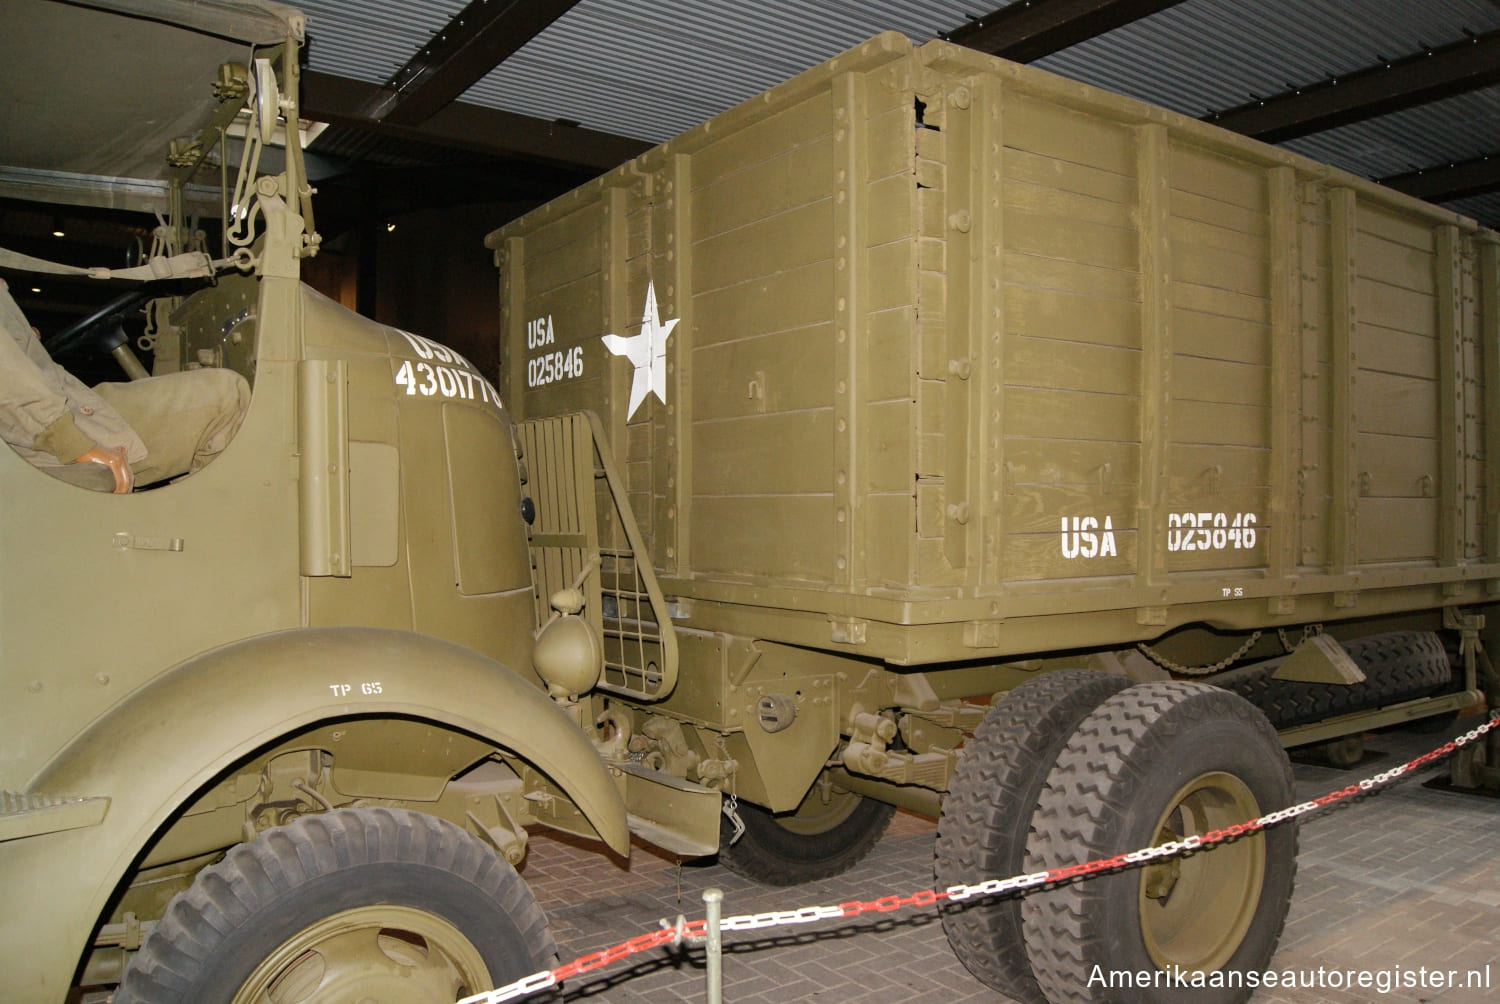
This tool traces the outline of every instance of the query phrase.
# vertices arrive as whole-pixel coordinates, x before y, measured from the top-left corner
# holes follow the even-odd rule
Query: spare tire
[[[1281,729],[1429,696],[1451,683],[1452,669],[1442,640],[1436,632],[1393,632],[1364,637],[1344,643],[1344,648],[1366,676],[1362,682],[1351,684],[1328,684],[1276,679],[1273,674],[1288,659],[1288,655],[1202,678],[1206,682],[1242,696],[1261,709],[1276,728]]]

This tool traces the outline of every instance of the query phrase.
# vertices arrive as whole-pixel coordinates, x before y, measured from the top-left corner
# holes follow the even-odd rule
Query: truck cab
[[[360,317],[301,282],[302,263],[320,247],[299,143],[272,141],[296,130],[301,14],[275,3],[62,3],[22,0],[1,13],[18,171],[44,193],[71,199],[145,198],[161,220],[149,260],[123,276],[171,279],[147,309],[151,376],[215,367],[237,371],[252,387],[248,412],[224,452],[198,472],[126,493],[98,491],[49,475],[9,448],[0,449],[0,773],[0,872],[13,918],[3,944],[8,1000],[55,1004],[74,986],[119,986],[114,1001],[233,1000],[290,979],[330,998],[378,997],[399,979],[402,1000],[450,1001],[541,969],[555,956],[545,919],[513,868],[525,852],[528,823],[543,822],[629,853],[624,783],[606,769],[566,701],[553,700],[532,664],[539,619],[525,519],[519,437],[490,379],[441,343]],[[224,164],[223,244],[210,251],[191,235],[189,201],[216,188]],[[214,890],[229,884],[266,920],[224,924]],[[145,165],[128,192],[107,164],[123,147]],[[321,863],[288,882],[257,885],[251,876],[299,870],[307,847]],[[60,114],[62,142],[25,129]],[[6,252],[6,268],[64,269]],[[167,66],[142,74],[135,63],[168,53]],[[552,659],[566,670],[595,647]],[[204,931],[227,932],[202,953]],[[200,953],[183,969],[182,946]]]

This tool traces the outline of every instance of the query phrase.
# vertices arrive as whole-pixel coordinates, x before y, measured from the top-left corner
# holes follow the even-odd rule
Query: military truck
[[[515,430],[491,381],[443,345],[363,319],[300,283],[301,265],[319,246],[298,142],[272,148],[278,127],[296,136],[301,14],[274,3],[17,1],[0,6],[7,168],[41,190],[80,185],[81,166],[122,154],[162,170],[106,177],[89,196],[107,200],[153,196],[172,209],[143,275],[201,275],[198,290],[151,303],[152,372],[228,366],[254,385],[238,436],[207,468],[174,482],[117,495],[69,485],[0,448],[0,791],[0,883],[5,889],[0,998],[18,1004],[63,1002],[73,986],[119,985],[114,1001],[378,1000],[441,1003],[544,969],[556,954],[545,919],[514,869],[538,820],[627,854],[631,826],[684,851],[713,852],[720,796],[648,768],[610,771],[567,706],[551,700],[532,669],[533,656],[563,671],[581,657],[565,650],[571,618],[534,640],[533,576],[525,532]],[[222,187],[227,245],[214,261],[190,247],[188,206]],[[244,149],[217,149],[223,131],[244,133]],[[4,265],[48,268],[7,255]]]
[[[604,639],[605,671],[585,699],[618,764],[643,763],[726,796],[721,862],[767,883],[805,881],[845,869],[877,841],[896,805],[938,817],[938,888],[1113,855],[1255,818],[1292,800],[1285,746],[1321,743],[1349,759],[1366,728],[1453,712],[1481,700],[1483,610],[1500,592],[1500,336],[1498,236],[1466,219],[1306,159],[1130,99],[938,41],[919,47],[888,33],[774,88],[491,234],[502,293],[502,394],[521,429],[540,620],[555,592]],[[943,918],[954,951],[980,980],[1018,1000],[1088,1001],[1095,970],[1256,971],[1271,957],[1294,880],[1296,831],[1282,826],[1217,851],[1015,899],[953,906]]]
[[[87,150],[170,148],[170,220],[147,272],[204,273],[203,286],[152,302],[153,373],[222,365],[254,384],[245,424],[219,459],[180,481],[114,496],[67,484],[0,450],[0,638],[0,879],[6,891],[5,999],[54,1004],[74,987],[119,984],[114,1002],[447,1001],[545,968],[555,951],[543,917],[514,868],[537,824],[581,835],[624,855],[632,833],[685,858],[711,855],[763,881],[797,882],[846,869],[875,843],[897,805],[940,817],[937,881],[945,885],[1186,836],[1279,808],[1292,797],[1283,746],[1463,708],[1479,700],[1481,614],[1500,584],[1493,518],[1496,243],[1472,223],[1314,164],[1127,100],[955,48],[881,35],[498,231],[505,367],[498,388],[448,347],[353,315],[299,281],[319,243],[297,142],[272,150],[276,123],[294,136],[301,16],[274,3],[14,0],[0,9],[5,92],[79,113],[41,138],[28,169],[74,172]],[[1286,827],[1183,862],[946,914],[954,949],[979,978],[1019,998],[1080,999],[1075,960],[1115,967],[1254,968],[1273,948],[1293,879],[1295,833]],[[227,193],[221,258],[193,254],[184,208],[217,156]],[[130,100],[201,101],[197,110],[95,121],[128,78]],[[245,107],[240,156],[210,152]],[[150,75],[120,69],[136,53],[164,54]],[[1453,676],[1436,629],[1462,640]]]

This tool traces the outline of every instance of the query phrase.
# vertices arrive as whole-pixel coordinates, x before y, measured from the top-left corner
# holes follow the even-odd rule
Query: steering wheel
[[[52,356],[68,352],[98,336],[98,329],[105,329],[103,335],[111,335],[121,319],[137,310],[148,301],[159,296],[160,292],[147,285],[125,291],[88,315],[43,339],[43,345]],[[112,337],[104,347],[109,352],[119,343]]]

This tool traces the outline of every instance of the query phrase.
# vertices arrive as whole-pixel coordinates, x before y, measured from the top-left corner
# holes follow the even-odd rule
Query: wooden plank
[[[863,483],[857,489],[867,493],[911,491],[914,480],[915,451],[914,404],[907,400],[868,404],[862,413],[866,423],[862,436],[865,451],[862,472]]]
[[[1224,446],[1269,447],[1270,419],[1268,405],[1246,405],[1196,401],[1177,398],[1171,402],[1171,425],[1174,430],[1174,442]]]
[[[1179,443],[1174,445],[1168,464],[1168,478],[1174,498],[1195,498],[1212,496],[1217,491],[1248,486],[1262,488],[1269,486],[1274,459],[1270,450],[1261,448],[1225,448],[1221,446]]]
[[[1435,279],[1435,253],[1417,249],[1373,234],[1360,233],[1357,246],[1358,265],[1361,277],[1402,289],[1434,296],[1440,288]]]
[[[1137,437],[1141,410],[1136,396],[1007,387],[1003,394],[1002,420],[1009,434],[1029,438],[1048,438],[1120,442],[1122,436]]]
[[[899,177],[910,183],[916,149],[917,133],[914,127],[914,107],[910,102],[902,101],[897,105],[870,115],[866,124],[868,139],[867,163],[868,177],[873,180],[887,179]],[[868,103],[871,95],[881,93],[878,89],[866,89]]]
[[[1258,261],[1264,261],[1273,242],[1269,236],[1233,228],[1174,213],[1170,221],[1170,236],[1174,243],[1182,247],[1207,248],[1234,253]]]
[[[1440,436],[1439,413],[1439,382],[1424,378],[1368,371],[1360,369],[1354,403],[1359,431],[1428,438],[1436,442]]]
[[[706,421],[768,413],[793,412],[832,405],[833,387],[827,376],[833,370],[833,330],[831,322],[790,331],[775,332],[697,348],[694,352],[693,414],[697,420]]]
[[[1356,301],[1361,324],[1433,338],[1437,336],[1437,302],[1433,295],[1419,293],[1360,277],[1356,286]]]
[[[1357,327],[1353,337],[1353,348],[1360,370],[1433,379],[1438,377],[1438,345],[1436,339],[1423,335],[1362,324]]]
[[[1337,188],[1329,193],[1330,208],[1329,279],[1331,308],[1329,313],[1331,373],[1329,379],[1331,405],[1328,422],[1329,436],[1330,498],[1328,516],[1328,555],[1330,572],[1335,575],[1346,574],[1356,563],[1358,508],[1354,470],[1362,458],[1356,455],[1354,397],[1360,390],[1353,355],[1353,335],[1357,321],[1356,306],[1355,223],[1358,206],[1353,189]]]
[[[925,299],[918,299],[918,271],[915,267],[913,242],[902,241],[870,248],[863,254],[862,267],[856,275],[864,288],[863,312],[872,313],[919,303],[924,313],[937,307],[943,301],[929,296]]]
[[[571,246],[597,232],[602,223],[603,199],[591,199],[554,218],[543,221],[527,232],[524,238],[527,246],[528,258],[539,258],[559,249]]]
[[[1178,355],[1264,366],[1270,365],[1270,325],[1257,320],[1249,320],[1182,309],[1174,310],[1173,325],[1176,333],[1175,346]]]
[[[880,361],[880,365],[871,367],[865,387],[867,398],[871,403],[904,398],[909,403],[915,398],[917,373],[916,340],[916,308],[910,305],[867,314],[868,350],[871,358]]]
[[[1007,581],[1018,583],[1105,577],[1112,576],[1124,578],[1133,574],[1136,568],[1140,534],[1134,530],[1113,530],[1114,554],[1100,554],[1102,530],[1091,531],[1096,539],[1091,543],[1080,534],[1075,542],[1070,532],[1066,539],[1055,526],[1049,533],[1007,534],[1004,539],[1004,564],[1007,570]],[[1124,583],[1099,582],[1090,584],[1099,588],[1120,588]],[[1076,548],[1076,555],[1070,558],[1065,555]],[[1090,548],[1096,552],[1092,557],[1085,556]]]
[[[695,499],[707,496],[804,494],[829,491],[832,479],[834,411],[826,408],[786,414],[772,414],[694,424],[693,432],[697,455],[693,487]]]
[[[1483,459],[1484,467],[1483,510],[1485,514],[1483,557],[1489,561],[1500,560],[1500,247],[1491,240],[1479,244],[1478,286],[1481,311],[1479,333],[1483,404]]]
[[[1439,477],[1438,481],[1439,517],[1437,557],[1441,565],[1456,566],[1464,553],[1463,535],[1466,485],[1463,478],[1467,448],[1463,402],[1464,364],[1461,326],[1463,309],[1463,276],[1459,232],[1455,225],[1436,227],[1437,251],[1432,274],[1437,288],[1438,365],[1437,402]]]
[[[867,233],[870,247],[912,238],[916,227],[916,190],[908,174],[895,176],[871,184],[866,193],[870,208]]]
[[[1370,200],[1360,201],[1356,226],[1361,235],[1373,235],[1421,251],[1432,253],[1436,250],[1434,228],[1427,222]]]
[[[1357,438],[1361,454],[1366,459],[1357,473],[1362,497],[1411,498],[1435,497],[1440,483],[1439,443],[1431,439],[1381,433],[1362,433]]]
[[[693,241],[698,242],[736,230],[751,223],[830,197],[832,170],[832,141],[828,136],[814,142],[795,147],[719,182],[697,188],[692,194]]]
[[[1171,152],[1170,169],[1174,191],[1197,196],[1262,215],[1267,213],[1269,206],[1263,168],[1181,143],[1174,143]]]
[[[719,285],[731,285],[749,280],[769,277],[782,272],[829,258],[833,250],[828,239],[834,225],[835,211],[833,200],[825,199],[747,225],[732,232],[705,239],[695,245],[696,264],[701,273],[714,276]],[[777,248],[777,255],[771,256],[766,254],[765,248]]]
[[[1394,499],[1366,498],[1361,501],[1360,516],[1360,560],[1363,565],[1390,561],[1433,560],[1437,552],[1438,499]]]
[[[1007,146],[1059,161],[1083,165],[1129,177],[1135,173],[1134,140],[1128,127],[1103,117],[1084,114],[1012,89],[1007,95],[1005,142]]]
[[[1270,232],[1268,255],[1268,290],[1271,301],[1270,364],[1265,391],[1271,404],[1266,521],[1270,524],[1265,549],[1268,572],[1273,582],[1287,579],[1298,564],[1300,516],[1295,495],[1300,466],[1301,416],[1298,410],[1301,400],[1302,331],[1299,324],[1301,287],[1298,272],[1303,260],[1298,243],[1299,231],[1296,196],[1296,175],[1292,168],[1280,167],[1268,171],[1268,209]]]
[[[1054,258],[1112,269],[1131,270],[1137,268],[1138,236],[1134,229],[1104,225],[1061,217],[1048,216],[1016,209],[1005,212],[1006,247],[1012,251]]]
[[[919,576],[914,573],[912,556],[918,541],[912,536],[914,500],[909,492],[905,494],[871,495],[865,501],[865,548],[869,555],[866,574],[870,582],[886,587],[919,584],[930,585],[925,576]]]
[[[747,498],[723,497],[694,497],[693,549],[695,574],[728,574],[738,579],[748,576],[821,582],[828,582],[834,563],[835,528],[833,499],[829,494]],[[766,545],[771,539],[777,542],[773,548]]]
[[[1238,292],[1185,282],[1173,281],[1172,286],[1172,299],[1174,306],[1184,311],[1190,311],[1213,316],[1237,319],[1268,326],[1270,321],[1270,309],[1268,300],[1264,297],[1248,295]]]
[[[1135,229],[1135,221],[1128,204],[1038,183],[1013,181],[1004,185],[1003,206],[1005,210],[1015,210],[1057,219],[1063,219],[1121,229]]]
[[[751,170],[768,158],[780,155],[795,147],[815,142],[832,132],[831,92],[823,89],[800,102],[768,116],[751,121],[741,120],[717,138],[693,152],[693,177],[698,186],[705,187],[744,171]]]
[[[1077,515],[1092,515],[1101,528],[1105,516],[1109,517],[1112,530],[1136,530],[1133,493],[1121,484],[1110,494],[1103,494],[1098,483],[1077,484],[1037,484],[1015,485],[1014,490],[1006,495],[1004,512],[1008,534],[1058,534],[1062,518]]]
[[[1007,491],[1024,484],[1085,483],[1096,485],[1101,492],[1133,491],[1140,478],[1140,449],[1138,443],[1094,442],[1048,438],[1025,438],[1011,435],[1004,440],[1007,475]]]
[[[1002,274],[1005,282],[1014,285],[1079,293],[1127,302],[1139,302],[1139,277],[1137,271],[1103,268],[1052,258],[1006,251],[1002,265]]]
[[[1133,296],[1130,300],[1111,299],[1086,293],[1006,283],[1003,290],[1005,331],[1010,335],[1044,338],[1062,338],[1077,342],[1135,348],[1140,345],[1140,308]]]
[[[1178,380],[1178,400],[1264,406],[1270,399],[1273,376],[1271,367],[1237,362],[1189,356],[1179,352],[1174,359],[1174,374]]]
[[[1195,244],[1174,245],[1174,260],[1177,264],[1176,277],[1181,283],[1213,288],[1260,299],[1269,298],[1269,273],[1266,254],[1252,256],[1236,251],[1227,251]]]
[[[1184,191],[1173,191],[1173,215],[1181,219],[1208,224],[1222,229],[1255,237],[1265,237],[1268,232],[1269,222],[1266,213]]]
[[[1128,210],[1136,205],[1137,185],[1133,175],[1124,175],[1085,164],[1071,163],[1006,145],[1002,147],[1003,179],[1007,182],[1017,182],[1119,205]]]
[[[831,322],[833,299],[833,263],[830,258],[727,286],[708,287],[700,286],[695,290],[694,305],[698,327],[695,344],[704,346],[783,331],[799,330]]]
[[[833,515],[830,538],[832,549],[831,582],[846,589],[867,581],[869,549],[865,516],[866,494],[857,487],[864,482],[864,426],[867,420],[864,380],[868,367],[864,346],[867,313],[876,308],[872,294],[880,281],[911,282],[910,256],[907,243],[888,244],[873,252],[868,249],[866,194],[869,180],[866,150],[868,143],[867,78],[845,72],[832,80],[829,120],[834,132],[833,182],[834,196],[828,232],[833,233],[835,261],[833,310],[835,345],[832,379],[838,389],[834,396],[831,462],[824,469],[832,471]],[[909,252],[903,255],[879,255],[889,247]],[[895,303],[912,303],[911,299],[896,297]]]
[[[1140,351],[1135,348],[1093,345],[1082,342],[1057,339],[1024,337],[1012,335],[1004,341],[1011,386],[1080,390],[1122,394],[1132,393],[1139,385]]]
[[[602,266],[603,235],[596,231],[580,238],[577,242],[536,257],[531,257],[528,243],[527,274],[528,293],[533,297],[566,287],[599,272]]]

